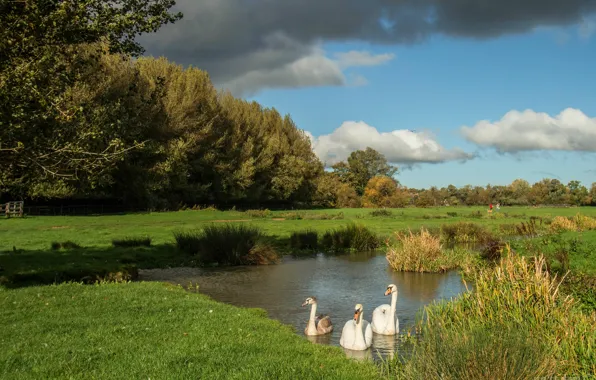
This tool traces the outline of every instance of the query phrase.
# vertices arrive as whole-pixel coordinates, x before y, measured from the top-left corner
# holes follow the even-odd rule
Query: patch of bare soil
[[[287,219],[283,218],[273,218],[270,220],[277,221],[284,221]]]

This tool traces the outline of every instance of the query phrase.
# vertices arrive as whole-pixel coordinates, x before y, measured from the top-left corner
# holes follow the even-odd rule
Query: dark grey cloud
[[[319,70],[316,80],[322,84],[342,84],[347,81],[337,70],[337,60],[322,61],[325,56],[315,47],[322,42],[363,41],[378,44],[402,44],[419,43],[433,35],[473,38],[491,38],[507,34],[528,32],[537,27],[563,26],[582,22],[596,12],[596,0],[299,0],[179,0],[176,8],[184,12],[184,19],[172,25],[167,25],[154,35],[139,38],[151,55],[163,55],[181,64],[192,64],[206,69],[217,84],[236,84],[240,93],[245,85],[253,92],[261,80],[266,87],[275,87],[280,80],[266,77],[269,71],[274,69],[276,78],[285,78],[283,70],[292,70],[290,66],[299,60],[309,57],[309,68],[302,68],[305,73]],[[282,81],[282,86],[302,86],[301,79],[294,68],[295,79]],[[304,82],[313,86],[312,75]],[[591,34],[593,28],[588,27],[583,34]],[[251,80],[242,77],[251,74]]]

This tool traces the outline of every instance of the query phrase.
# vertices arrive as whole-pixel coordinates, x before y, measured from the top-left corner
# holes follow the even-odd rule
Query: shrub
[[[446,212],[447,216],[452,217],[457,217],[458,215],[458,213],[456,212],[447,212],[447,214]]]
[[[51,245],[51,249],[53,250],[66,249],[76,249],[81,248],[81,246],[71,241],[67,241],[63,242],[52,242]]]
[[[177,247],[181,250],[189,254],[198,256],[199,261],[203,263],[215,263],[227,265],[240,265],[263,264],[275,262],[278,257],[273,247],[263,241],[264,236],[258,227],[242,224],[207,225],[201,230],[174,233]]]
[[[316,231],[308,230],[304,231],[298,232],[293,232],[290,238],[290,248],[298,250],[316,250],[318,246],[318,235]]]
[[[377,209],[379,210],[374,210],[369,213],[372,217],[391,217],[393,214],[391,210],[383,209]]]
[[[573,221],[568,218],[561,216],[556,216],[552,221],[550,225],[551,232],[552,231],[556,232],[567,231],[577,231],[578,227]]]
[[[287,213],[283,213],[279,216],[281,217],[288,220],[301,220],[303,217],[301,213],[293,212],[285,212]]]
[[[113,239],[111,244],[115,247],[134,247],[147,246],[147,247],[151,245],[151,238],[149,237],[127,237],[123,239]]]
[[[272,212],[268,209],[263,209],[265,210],[248,210],[245,212],[249,217],[254,218],[266,218],[271,216]]]
[[[334,230],[328,231],[324,234],[322,239],[321,244],[325,249],[333,251],[341,251],[351,249],[362,251],[372,250],[379,247],[379,240],[375,233],[374,233],[365,226],[352,223]]]
[[[441,226],[441,233],[446,242],[455,243],[466,243],[470,242],[481,243],[485,243],[494,240],[493,234],[482,225],[469,222],[458,222],[456,223],[445,224]]]
[[[507,245],[505,254],[495,269],[481,270],[473,275],[474,291],[465,293],[453,302],[439,302],[425,308],[427,318],[422,323],[422,334],[431,333],[436,329],[443,333],[463,333],[462,339],[477,326],[501,329],[505,331],[527,332],[538,341],[544,342],[548,350],[538,352],[542,355],[539,361],[545,363],[552,360],[557,364],[557,375],[593,374],[596,370],[596,313],[589,316],[581,312],[576,301],[569,297],[562,296],[559,291],[560,281],[546,270],[546,262],[544,256],[526,258],[513,253]]]

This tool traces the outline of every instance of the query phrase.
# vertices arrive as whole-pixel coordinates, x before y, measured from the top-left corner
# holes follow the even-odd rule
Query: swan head
[[[303,307],[307,305],[312,305],[317,303],[317,301],[316,297],[312,296],[307,298],[306,299],[302,304],[301,306]]]
[[[354,321],[358,321],[359,316],[361,315],[363,310],[363,306],[361,304],[357,304],[355,305],[354,318],[353,316]]]
[[[386,290],[384,294],[386,296],[387,296],[393,293],[397,293],[397,288],[395,284],[392,284],[388,285]]]

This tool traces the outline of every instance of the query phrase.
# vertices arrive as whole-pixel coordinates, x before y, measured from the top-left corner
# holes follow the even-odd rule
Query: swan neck
[[[396,308],[397,294],[397,292],[393,292],[391,298],[390,312],[391,316],[393,316],[395,312]]]
[[[310,321],[313,322],[314,322],[316,314],[317,305],[315,302],[311,307],[310,317]]]

